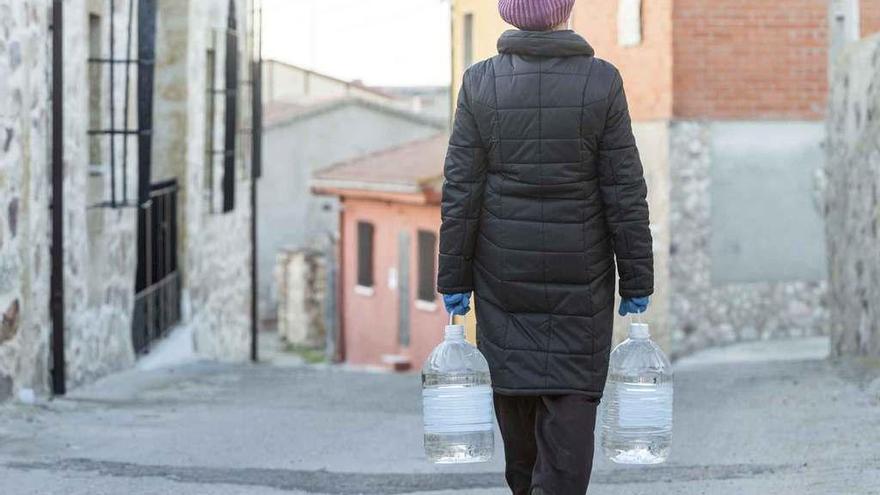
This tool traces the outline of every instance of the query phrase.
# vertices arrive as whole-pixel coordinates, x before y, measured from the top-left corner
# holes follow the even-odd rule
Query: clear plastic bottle
[[[494,433],[492,392],[488,364],[478,349],[466,341],[464,327],[450,324],[445,329],[445,339],[433,351],[423,366],[422,377],[424,432],[424,446],[427,457],[432,462],[442,464],[483,462],[490,460],[494,452]]]
[[[631,323],[628,338],[613,350],[610,357],[608,378],[603,398],[602,427],[602,444],[605,454],[614,462],[624,464],[655,464],[664,462],[670,454],[673,414],[673,371],[669,360],[657,344],[651,340],[648,324]]]

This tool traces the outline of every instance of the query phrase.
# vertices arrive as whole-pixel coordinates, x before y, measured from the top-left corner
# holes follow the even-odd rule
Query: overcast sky
[[[450,22],[449,5],[446,0],[264,0],[263,56],[288,62],[347,80],[360,79],[370,85],[394,86],[439,85],[450,84]]]

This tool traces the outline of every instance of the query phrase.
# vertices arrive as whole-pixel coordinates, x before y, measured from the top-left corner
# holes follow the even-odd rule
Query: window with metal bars
[[[133,117],[131,91],[133,72],[153,62],[132,57],[133,42],[134,0],[127,1],[127,26],[119,26],[117,22],[119,1],[107,0],[106,7],[90,11],[88,17],[88,99],[89,103],[87,141],[89,164],[89,206],[114,208],[134,206],[135,195],[133,191],[136,182],[130,177],[129,156],[130,137],[150,132],[141,128],[132,128]],[[102,35],[107,37],[106,47],[101,39]],[[122,81],[122,88],[117,87]]]
[[[230,0],[226,28],[211,33],[211,45],[206,52],[206,86],[205,143],[204,192],[209,211],[213,213],[219,211],[224,213],[234,210],[236,203],[236,182],[258,176],[258,170],[250,170],[254,146],[253,125],[245,126],[245,122],[253,119],[254,115],[244,115],[252,99],[258,96],[253,89],[253,81],[241,78],[241,40],[234,0]],[[222,87],[218,87],[218,60],[220,56],[224,57]],[[222,120],[222,133],[217,129]],[[223,38],[222,47],[217,38]],[[222,141],[222,148],[217,147]]]
[[[236,166],[235,168],[238,121],[238,75],[239,71],[238,40],[237,25],[234,0],[230,0],[229,5],[226,37],[225,72],[225,122],[223,176],[223,212],[229,212],[235,208]]]
[[[206,52],[206,82],[205,129],[203,183],[204,195],[208,213],[213,213],[219,210],[216,204],[218,195],[215,191],[219,190],[220,185],[217,180],[217,155],[223,153],[223,149],[217,150],[216,145],[216,137],[218,128],[217,121],[217,97],[222,95],[224,91],[217,91],[217,52],[216,33],[212,32],[210,36],[210,45]]]

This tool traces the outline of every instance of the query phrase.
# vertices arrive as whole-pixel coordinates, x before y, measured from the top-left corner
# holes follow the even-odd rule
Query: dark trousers
[[[536,396],[509,396],[494,394],[495,411],[503,439],[506,465],[506,480],[514,495],[582,495],[586,493],[592,468],[594,445],[594,431],[599,400],[581,395]]]

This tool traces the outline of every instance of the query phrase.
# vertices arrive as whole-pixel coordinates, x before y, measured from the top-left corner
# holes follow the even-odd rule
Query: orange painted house
[[[420,368],[425,358],[440,341],[448,317],[436,288],[437,245],[440,222],[439,210],[443,165],[448,139],[444,134],[352,159],[316,172],[312,182],[313,193],[338,196],[341,202],[340,235],[340,275],[338,308],[340,312],[339,348],[342,359],[351,364],[386,367],[400,370]]]

